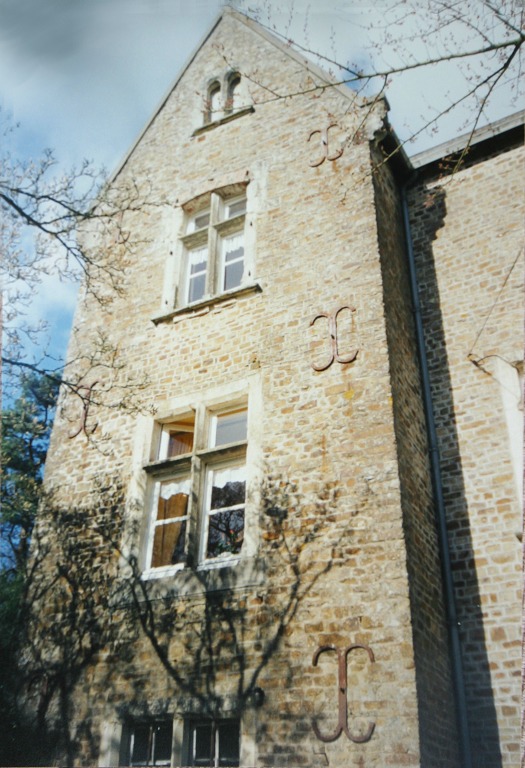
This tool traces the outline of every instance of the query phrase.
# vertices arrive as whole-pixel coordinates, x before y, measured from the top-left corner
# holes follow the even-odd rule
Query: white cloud
[[[4,0],[0,5],[0,89],[3,103],[21,124],[23,132],[38,125],[42,147],[51,146],[69,164],[87,155],[110,167],[114,165],[136,135],[219,10],[218,0],[188,4],[171,0],[92,0],[88,3],[72,3],[68,0],[24,0]]]

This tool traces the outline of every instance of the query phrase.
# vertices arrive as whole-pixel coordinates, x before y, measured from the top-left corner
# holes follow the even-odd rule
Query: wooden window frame
[[[246,492],[244,502],[244,526],[242,530],[242,544],[239,552],[228,552],[212,557],[208,557],[207,533],[210,515],[209,504],[210,495],[209,484],[210,473],[222,468],[244,466],[246,476],[249,421],[248,398],[244,395],[216,406],[201,403],[194,409],[194,437],[190,452],[167,456],[168,436],[174,425],[186,424],[187,428],[191,428],[191,418],[188,411],[159,423],[151,460],[144,468],[149,477],[148,515],[143,574],[154,576],[170,575],[181,569],[195,565],[203,568],[218,567],[238,562],[244,555],[244,535],[246,524]],[[156,532],[160,527],[179,523],[178,518],[163,519],[158,517],[161,485],[170,481],[174,483],[188,479],[188,504],[184,518],[185,526],[184,556],[180,562],[153,566],[154,546]],[[237,413],[246,410],[246,433],[242,439],[216,445],[214,424],[221,416]]]
[[[209,193],[195,210],[189,204],[183,234],[181,238],[183,253],[177,305],[181,307],[190,307],[217,296],[242,289],[247,283],[250,271],[246,245],[246,204],[242,213],[228,216],[229,207],[246,199],[246,189],[241,193],[230,193],[226,190]],[[240,236],[242,245],[242,257],[235,262],[242,261],[243,270],[239,281],[227,289],[225,288],[226,266],[224,254],[224,242],[234,236]],[[191,255],[207,247],[206,269],[200,274],[204,274],[204,286],[202,291],[192,297],[190,287],[197,273],[191,273]],[[209,222],[206,227],[194,228],[195,221],[209,211]]]

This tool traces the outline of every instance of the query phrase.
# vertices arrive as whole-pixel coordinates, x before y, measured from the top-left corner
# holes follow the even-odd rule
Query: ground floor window
[[[196,720],[190,722],[190,737],[189,741],[191,766],[204,766],[216,768],[220,766],[236,767],[240,765],[240,721],[232,718],[227,720]]]
[[[185,716],[170,715],[137,718],[128,720],[110,734],[106,733],[104,739],[107,743],[104,749],[101,765],[141,766],[199,766],[209,768],[238,768],[241,764],[241,731],[243,764],[255,765],[255,757],[253,736],[255,724],[253,719],[248,712],[246,721],[241,729],[241,718],[223,717],[212,718],[199,715]],[[113,751],[115,743],[120,744],[115,755]],[[248,723],[248,735],[245,729]]]
[[[149,721],[133,723],[128,727],[127,744],[127,754],[124,759],[125,763],[131,766],[169,766],[171,762],[173,729],[173,724],[171,720],[164,720],[160,721]]]

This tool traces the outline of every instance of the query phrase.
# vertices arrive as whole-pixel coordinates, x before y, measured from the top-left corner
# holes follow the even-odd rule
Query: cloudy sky
[[[111,171],[118,165],[221,10],[223,0],[0,0],[0,109],[21,125],[15,135],[14,150],[22,157],[37,157],[43,148],[51,147],[66,167],[88,158]],[[413,17],[400,31],[406,37],[400,45],[373,47],[385,35],[384,20],[389,7],[401,4],[386,0],[239,0],[237,6],[250,12],[258,6],[260,20],[289,38],[342,63],[351,62],[365,68],[409,61],[411,56],[426,56],[436,51],[430,48],[432,18],[419,27]],[[426,68],[393,80],[388,90],[392,122],[402,139],[417,131],[426,118],[450,103],[468,82],[463,71],[452,65],[442,68]],[[33,309],[46,315],[54,325],[54,336],[59,346],[64,343],[75,292],[48,279]],[[463,132],[465,112],[443,121],[441,132],[421,134],[408,148],[409,155]],[[503,88],[485,116],[490,121],[515,111],[520,107]],[[447,43],[471,46],[467,24],[463,25]],[[465,4],[468,19],[474,20],[475,11],[483,6],[483,0],[459,0]],[[500,0],[501,5],[516,3],[520,0]],[[437,0],[427,0],[431,8]]]

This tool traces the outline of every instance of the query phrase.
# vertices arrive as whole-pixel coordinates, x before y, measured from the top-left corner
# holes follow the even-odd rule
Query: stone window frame
[[[227,78],[227,82],[226,99],[224,107],[224,112],[225,116],[239,112],[243,107],[242,101],[239,103],[242,97],[242,86],[240,73],[236,71],[232,71]]]
[[[241,729],[241,719],[238,717],[212,717],[194,716],[185,718],[184,729],[183,747],[182,751],[184,764],[190,766],[207,766],[210,768],[218,768],[222,765],[228,765],[228,767],[240,766],[242,730]],[[225,726],[235,726],[238,732],[237,736],[238,740],[238,754],[239,756],[235,762],[230,761],[226,763],[220,761],[225,759],[225,754],[220,755],[220,729]],[[197,761],[194,736],[196,727],[209,727],[210,725],[212,729],[211,738],[213,742],[213,753],[209,762]]]
[[[174,724],[173,717],[153,717],[134,718],[126,721],[121,727],[119,765],[124,766],[173,766],[173,752]],[[169,740],[170,739],[169,757],[158,758],[156,752],[156,737],[158,728],[170,728]],[[135,737],[139,728],[149,730],[148,742],[146,747],[147,753],[145,760],[135,759]]]
[[[215,305],[263,291],[262,286],[255,276],[255,256],[256,246],[254,200],[255,192],[252,188],[248,174],[243,174],[243,179],[214,187],[178,205],[173,214],[172,229],[172,236],[175,241],[166,262],[160,311],[151,318],[153,323],[176,322],[186,316],[198,315],[206,312]],[[244,238],[244,270],[240,285],[228,290],[215,291],[216,270],[217,262],[220,258],[220,236],[226,236],[242,229]],[[212,249],[212,271],[208,277],[209,292],[199,300],[189,303],[184,300],[187,264],[186,253],[188,246],[199,241],[210,241],[209,245]],[[213,200],[217,209],[215,215],[220,220],[210,223],[208,227],[202,227],[200,232],[186,232],[193,218],[198,217],[199,212],[211,207]],[[224,220],[220,219],[222,207],[241,197],[246,197],[246,210],[244,214]]]
[[[140,718],[127,721],[122,728],[119,761],[120,766],[160,766],[167,768],[174,765],[203,766],[217,768],[225,763],[219,761],[225,757],[221,752],[220,732],[226,726],[236,727],[238,742],[238,757],[234,762],[228,761],[228,767],[240,766],[241,744],[241,718],[233,716],[217,717],[193,715],[184,717],[182,723],[175,718],[160,717]],[[211,759],[207,763],[197,759],[195,734],[198,727],[211,727],[211,736],[213,742]],[[156,753],[156,735],[160,728],[169,732],[169,758],[163,753],[159,759]],[[142,755],[134,756],[136,735],[139,728],[149,731],[149,737],[147,738],[145,759],[140,759]],[[176,737],[176,732],[182,725],[182,744]]]
[[[102,727],[99,760],[99,766],[113,765],[130,766],[130,737],[135,724],[170,724],[172,729],[171,738],[171,758],[169,763],[163,762],[164,766],[195,765],[191,760],[191,725],[200,722],[237,722],[239,729],[239,766],[256,764],[256,704],[240,707],[238,701],[227,695],[223,697],[223,704],[218,711],[212,713],[205,711],[202,702],[183,699],[174,704],[166,701],[160,707],[162,714],[144,714],[144,708],[148,713],[160,708],[142,704],[138,707],[140,714],[136,711],[137,706],[131,706],[127,717],[114,719],[114,714],[109,713]]]
[[[253,560],[257,550],[257,462],[255,458],[260,440],[258,434],[257,415],[260,408],[257,403],[259,387],[253,382],[236,389],[220,387],[216,393],[192,403],[188,402],[164,416],[160,414],[153,427],[149,460],[143,467],[148,480],[145,501],[145,518],[140,556],[142,579],[164,579],[190,571],[210,571],[238,566]],[[242,546],[238,553],[228,553],[215,557],[207,557],[205,551],[205,534],[207,487],[210,471],[242,465],[246,466],[246,484],[244,506],[244,525]],[[174,564],[152,567],[153,545],[156,525],[157,503],[161,483],[184,477],[189,479],[189,496],[183,561]],[[215,417],[243,409],[247,410],[246,439],[214,446],[210,446],[210,428]],[[191,451],[170,458],[158,457],[168,425],[178,424],[189,417],[193,412],[195,436]]]
[[[207,88],[206,106],[205,111],[204,123],[209,124],[220,118],[222,114],[221,84],[219,79],[214,78],[209,84]]]

